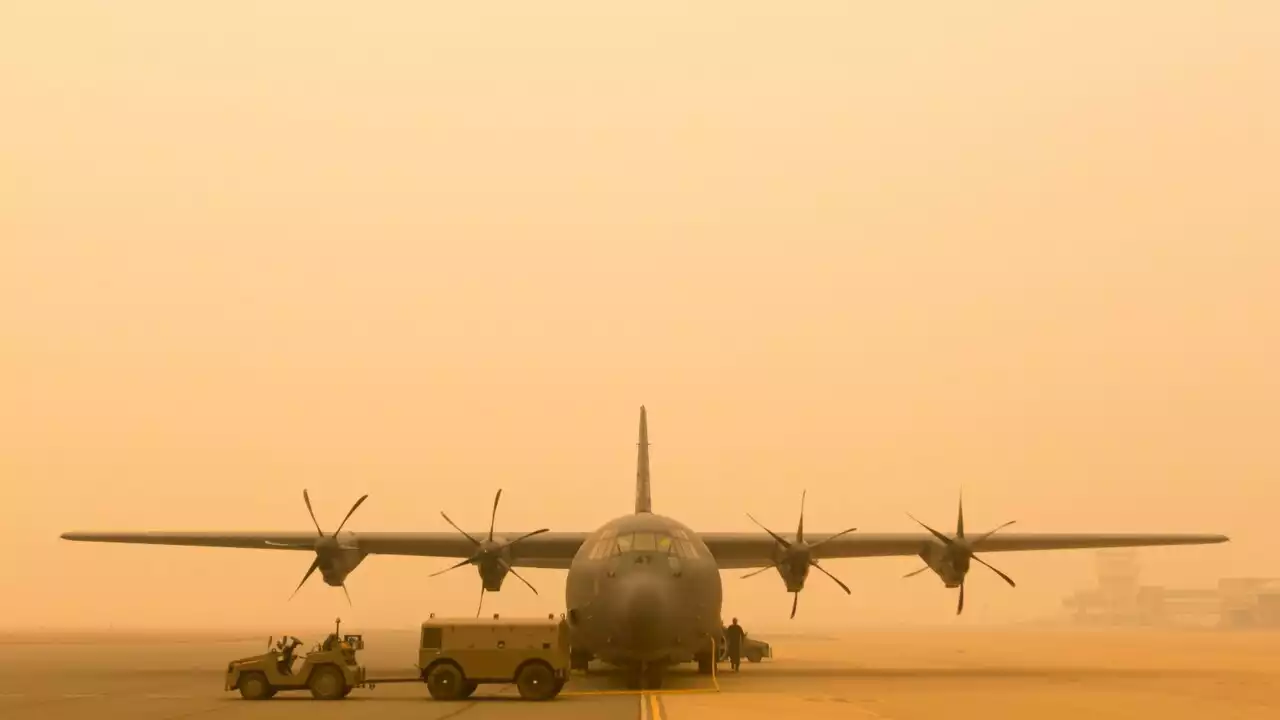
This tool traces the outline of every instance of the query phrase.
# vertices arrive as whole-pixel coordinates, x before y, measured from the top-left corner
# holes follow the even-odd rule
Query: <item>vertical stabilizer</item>
[[[649,451],[646,410],[643,405],[640,410],[639,438],[638,447],[636,486],[635,513],[652,513],[650,488]]]

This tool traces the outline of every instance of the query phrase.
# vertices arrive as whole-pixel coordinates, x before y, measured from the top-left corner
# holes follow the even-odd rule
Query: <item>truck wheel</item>
[[[762,652],[757,649],[751,649],[746,652],[746,659],[752,663],[759,663],[762,659]]]
[[[238,688],[243,699],[250,700],[263,700],[268,699],[274,695],[271,687],[262,673],[253,671],[242,676],[239,681]]]
[[[332,666],[326,665],[316,669],[311,675],[308,682],[308,687],[313,698],[320,700],[337,700],[343,698],[346,688],[345,679],[341,672]]]
[[[466,682],[461,670],[451,663],[442,663],[431,669],[427,678],[428,691],[434,700],[446,701],[460,699]]]
[[[465,699],[471,697],[478,688],[478,683],[471,681],[463,681],[461,692],[459,695],[459,699]]]
[[[556,695],[556,679],[550,666],[541,661],[534,661],[525,665],[520,669],[516,678],[517,689],[522,699],[539,701],[548,700]]]

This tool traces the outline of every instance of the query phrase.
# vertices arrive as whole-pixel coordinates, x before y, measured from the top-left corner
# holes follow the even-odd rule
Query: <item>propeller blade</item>
[[[907,513],[909,518],[918,523],[947,546],[951,546],[953,544],[953,540],[914,517],[909,513]]]
[[[807,489],[802,491],[802,498],[800,508],[799,520],[797,529],[796,540],[797,543],[804,543],[804,514],[805,500],[807,493]]]
[[[296,588],[294,592],[290,597],[291,600],[320,565],[320,557],[317,555],[313,562]]]
[[[489,541],[493,542],[495,523],[496,525],[496,513],[502,492],[501,488],[496,492],[491,515],[491,523],[488,536]]]
[[[512,567],[507,563],[504,560],[502,564],[506,566],[512,576],[516,577],[534,592],[534,594],[538,594],[537,589],[526,579],[522,576]]]
[[[849,529],[842,531],[822,540],[822,541],[809,546],[810,550],[816,549],[824,544],[850,533],[855,532],[858,528],[849,528]]]
[[[778,567],[778,563],[774,563],[759,569],[753,571],[745,575],[741,576],[740,580],[741,579],[745,579],[754,576],[771,569]]]
[[[975,547],[999,531],[1015,523],[1017,521],[1009,521],[986,533],[973,540],[970,544],[971,547]]]
[[[1012,587],[1016,587],[1016,583],[1008,576],[976,555],[972,555],[972,559],[976,560],[983,565],[987,567],[998,575],[1008,583]]]
[[[495,548],[493,552],[499,552],[504,549],[508,548],[528,538],[544,533],[549,532],[549,528],[543,528],[526,534],[515,539],[507,542]]]
[[[473,558],[467,558],[449,567],[430,575],[429,577],[435,577],[441,575],[454,569],[460,568],[473,562]]]
[[[927,565],[919,569],[909,573],[903,576],[903,578],[909,578],[919,574],[931,568]]]
[[[303,492],[304,501],[319,535],[324,537],[324,534],[317,521],[310,501],[308,492],[305,488]]]
[[[352,602],[348,591],[344,582],[340,587],[343,591],[349,606],[352,606]]]
[[[748,513],[749,519],[760,527],[784,548],[790,549],[791,543],[772,531],[770,530]]]
[[[793,595],[793,605],[791,611],[790,618],[794,619],[797,611],[798,603],[798,599],[799,593],[795,592]]]
[[[482,584],[480,594],[476,615],[477,619],[480,616],[483,604],[483,601],[485,593],[485,589]]]
[[[470,540],[474,544],[478,547],[482,545],[482,543],[463,530],[455,523],[442,511],[441,512],[442,517],[455,529]]]
[[[820,571],[839,585],[846,593],[851,595],[851,591],[849,587],[824,568],[819,565],[817,561],[810,560],[810,565],[814,568]]]
[[[336,537],[339,532],[340,532],[357,508],[367,499],[368,495],[367,494],[361,496],[353,505],[336,530],[333,535]]]
[[[964,521],[963,510],[962,491],[961,491],[958,504],[957,528],[956,537],[960,539],[964,539]]]
[[[958,603],[956,614],[959,615],[962,613],[964,607],[965,591],[965,584],[961,582],[960,587]]]

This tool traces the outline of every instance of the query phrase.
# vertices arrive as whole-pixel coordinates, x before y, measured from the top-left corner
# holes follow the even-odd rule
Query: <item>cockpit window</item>
[[[606,541],[602,538],[601,548],[604,552],[604,557],[634,552],[645,552],[687,558],[698,558],[699,554],[694,543],[690,540],[666,533],[637,532],[619,535],[615,538]]]

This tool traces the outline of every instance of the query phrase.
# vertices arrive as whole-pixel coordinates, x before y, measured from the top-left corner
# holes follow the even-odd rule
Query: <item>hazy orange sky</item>
[[[949,530],[963,485],[972,529],[1017,518],[1019,530],[1225,532],[1231,545],[1146,551],[1147,583],[1210,583],[1220,574],[1280,575],[1275,552],[1280,404],[1280,8],[1275,2],[867,3],[831,2],[489,2],[447,6],[414,2],[39,2],[0,7],[0,344],[0,554],[6,625],[212,625],[327,621],[337,611],[355,625],[409,626],[430,612],[471,614],[480,583],[471,569],[428,580],[448,560],[372,557],[348,579],[356,609],[316,580],[288,604],[310,553],[92,545],[57,540],[63,530],[310,530],[300,491],[309,487],[322,525],[331,530],[360,493],[372,495],[347,527],[358,530],[448,530],[438,511],[480,529],[496,488],[505,487],[500,528],[588,530],[631,507],[638,405],[650,408],[655,509],[704,530],[750,530],[749,511],[778,531],[793,532],[801,487],[809,490],[808,529],[913,530],[905,510]],[[1091,554],[1077,551],[988,556],[1019,588],[975,567],[964,618],[934,576],[900,579],[919,564],[910,558],[824,562],[855,590],[851,598],[816,573],[801,600],[799,623],[870,619],[963,624],[1043,615],[1091,577]],[[790,602],[777,576],[725,572],[726,612],[753,624],[786,622]],[[508,613],[561,610],[564,571],[526,571],[540,597],[513,581],[485,607]]]

